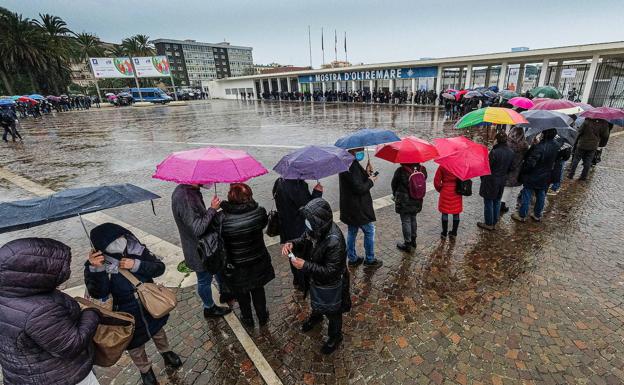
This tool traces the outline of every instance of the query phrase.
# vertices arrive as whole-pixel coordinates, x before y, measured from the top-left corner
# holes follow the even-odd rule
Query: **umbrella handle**
[[[81,215],[82,214],[78,214],[79,219],[82,226],[88,239],[92,250],[95,250],[95,248],[91,240],[85,224]]]

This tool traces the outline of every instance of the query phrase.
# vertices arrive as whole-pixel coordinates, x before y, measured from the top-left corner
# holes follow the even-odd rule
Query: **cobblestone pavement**
[[[279,255],[278,245],[270,247],[277,276],[266,288],[271,321],[265,328],[247,329],[251,337],[284,384],[624,384],[624,251],[624,219],[621,214],[624,180],[624,136],[613,137],[601,163],[586,182],[565,181],[562,194],[549,198],[542,223],[517,224],[505,214],[496,233],[477,229],[476,222],[482,220],[482,200],[476,195],[466,199],[458,239],[441,241],[436,192],[427,192],[423,212],[419,214],[418,247],[414,254],[403,254],[393,246],[400,237],[400,222],[392,206],[378,210],[376,251],[385,265],[374,272],[360,267],[352,269],[353,310],[345,316],[345,339],[338,351],[328,358],[318,353],[327,327],[304,334],[298,330],[309,311],[308,301],[293,291],[287,261]],[[181,303],[166,326],[174,348],[187,360],[182,369],[168,377],[157,360],[159,379],[166,384],[227,384],[264,383],[225,321],[204,321],[192,287],[180,290]],[[150,222],[147,208],[109,213],[175,243],[179,243],[166,209],[160,206],[158,218]],[[137,383],[138,374],[126,356],[116,367],[96,370],[102,383]],[[0,163],[11,171],[36,179],[43,173],[62,174],[63,166],[39,158],[36,169],[14,163],[2,152]],[[78,174],[58,183],[53,176],[37,180],[49,187],[60,188],[93,181],[91,176]],[[71,237],[73,243],[84,243],[77,228],[67,220],[55,238]],[[2,198],[18,199],[29,194],[0,180]],[[288,115],[288,109],[303,108],[293,104],[276,111],[277,105],[252,106],[269,115]],[[146,164],[136,183],[160,192],[171,187],[143,179],[149,168]],[[171,149],[152,145],[142,156],[156,159]],[[114,164],[108,164],[101,182],[114,181]],[[315,129],[329,130],[331,114],[324,120],[314,121]],[[268,191],[272,178],[254,181],[258,190]],[[387,189],[381,182],[375,189],[375,197],[387,195]],[[395,110],[377,110],[381,122]],[[331,142],[338,134],[334,131],[318,142]],[[453,133],[445,126],[431,136]],[[220,103],[198,107],[231,109]],[[397,119],[402,125],[408,110],[401,110]],[[393,170],[377,161],[387,175]],[[117,143],[119,155],[128,147]],[[51,229],[30,231],[55,234]],[[335,197],[329,196],[335,210]]]

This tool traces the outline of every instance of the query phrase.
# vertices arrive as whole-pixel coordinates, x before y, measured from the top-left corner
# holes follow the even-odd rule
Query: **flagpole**
[[[321,37],[322,41],[322,62],[324,66],[325,64],[324,47],[324,38],[323,29],[322,27],[321,33],[322,33]]]
[[[335,29],[335,62],[337,62],[337,33]]]
[[[344,33],[344,41],[345,57],[345,62],[348,62],[347,47],[347,39],[346,30]]]
[[[313,68],[312,59],[312,53],[311,42],[311,38],[310,25],[308,25],[308,29],[309,47],[309,52],[310,68]]]

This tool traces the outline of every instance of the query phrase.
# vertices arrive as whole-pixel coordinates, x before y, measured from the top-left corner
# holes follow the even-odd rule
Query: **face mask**
[[[355,154],[355,158],[358,162],[364,160],[365,156],[365,152],[361,151]]]
[[[107,247],[105,251],[108,254],[122,254],[126,250],[127,244],[127,239],[123,236],[118,238],[114,241],[110,243]]]
[[[309,221],[307,220],[309,219],[305,219],[305,226],[311,231],[313,230],[311,225]]]

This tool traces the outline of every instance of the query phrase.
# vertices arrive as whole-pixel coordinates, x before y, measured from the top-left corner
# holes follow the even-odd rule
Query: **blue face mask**
[[[311,225],[309,221],[307,220],[309,219],[305,219],[305,226],[311,231],[313,230]]]
[[[355,154],[355,159],[359,162],[363,160],[364,160],[365,156],[365,152],[364,151],[360,151]]]

